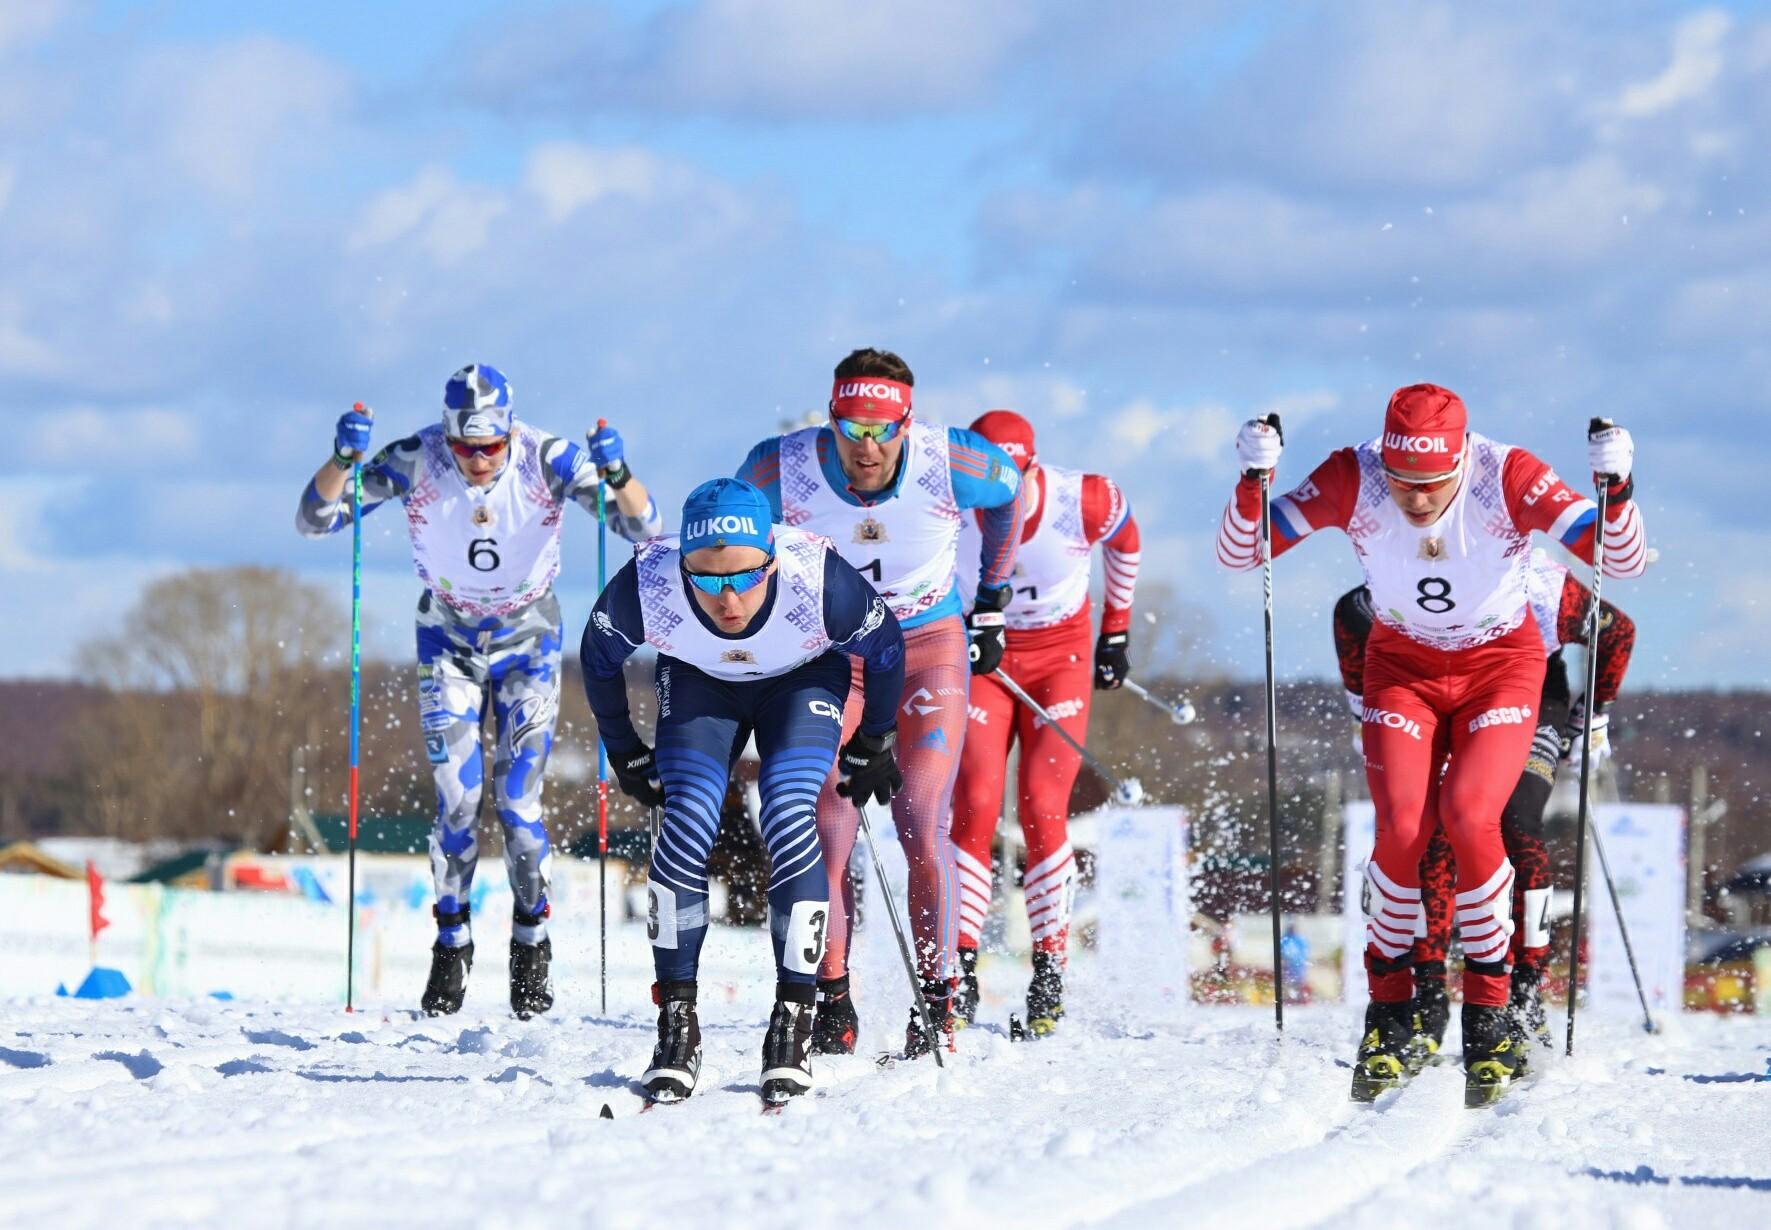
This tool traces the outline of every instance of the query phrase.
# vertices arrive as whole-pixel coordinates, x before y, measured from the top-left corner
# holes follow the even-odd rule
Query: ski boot
[[[850,994],[849,976],[845,974],[835,979],[818,979],[816,986],[817,1005],[812,1027],[811,1053],[823,1055],[845,1055],[854,1053],[858,1039],[859,1020]]]
[[[954,1005],[955,1028],[966,1028],[975,1024],[980,995],[977,968],[979,955],[977,948],[962,948],[958,950],[961,966],[961,980],[956,993]]]
[[[922,1016],[915,1007],[911,1009],[903,1058],[916,1059],[928,1054],[938,1045],[950,1052],[954,1051],[954,985],[946,980],[924,982],[921,993],[934,1029],[933,1037],[925,1028]]]
[[[1445,985],[1445,971],[1442,963],[1427,963],[1414,968],[1415,990],[1411,1013],[1412,1034],[1405,1050],[1404,1059],[1410,1076],[1416,1075],[1427,1066],[1439,1063],[1444,1036],[1449,1020],[1450,1004]]]
[[[1063,954],[1035,951],[1032,955],[1033,973],[1026,999],[1027,1018],[1026,1033],[1036,1039],[1049,1036],[1056,1031],[1059,1020],[1064,1016],[1063,997]]]
[[[653,989],[654,1002],[659,1005],[658,1038],[650,1066],[641,1079],[647,1097],[653,1102],[673,1102],[685,1099],[693,1093],[701,1061],[701,1038],[696,1011],[696,982],[656,982]]]
[[[1492,1104],[1501,1098],[1519,1071],[1519,1046],[1506,1008],[1465,1003],[1462,1010],[1466,1108],[1476,1108]]]
[[[1531,1056],[1534,1042],[1547,1050],[1553,1049],[1554,1045],[1541,995],[1541,971],[1519,964],[1512,973],[1508,1012],[1515,1041],[1519,1074],[1523,1074]]]
[[[1368,1003],[1365,1015],[1364,1035],[1355,1062],[1350,1097],[1355,1102],[1370,1103],[1387,1090],[1398,1087],[1408,1076],[1404,1055],[1411,1036],[1411,1011],[1408,1002],[1384,1003],[1374,1001]]]
[[[814,991],[812,987],[782,983],[777,985],[777,996],[763,1045],[760,1087],[763,1102],[768,1105],[781,1105],[791,1098],[806,1093],[812,1086],[811,1054],[814,1012],[812,1002]]]
[[[451,1016],[460,1010],[460,1002],[468,997],[468,972],[473,969],[473,939],[459,947],[450,947],[440,939],[430,947],[430,977],[425,982],[425,994],[417,1003],[427,1016]],[[437,913],[437,906],[430,906],[430,913],[437,921],[437,930],[468,926],[468,906],[461,906],[459,913]]]
[[[535,1015],[547,1012],[553,1006],[554,1000],[550,971],[552,951],[550,938],[543,937],[538,944],[530,945],[511,939],[509,962],[511,1007],[518,1019],[527,1020]]]

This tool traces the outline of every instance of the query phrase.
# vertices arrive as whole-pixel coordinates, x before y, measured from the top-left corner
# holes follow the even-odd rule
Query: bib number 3
[[[1450,598],[1451,586],[1449,579],[1441,577],[1428,577],[1420,580],[1417,586],[1418,596],[1416,600],[1417,605],[1427,612],[1435,614],[1443,614],[1455,609],[1456,603]]]

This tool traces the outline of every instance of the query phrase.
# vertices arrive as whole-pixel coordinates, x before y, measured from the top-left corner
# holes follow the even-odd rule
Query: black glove
[[[1098,638],[1095,650],[1094,668],[1095,672],[1094,685],[1097,690],[1114,690],[1120,688],[1129,675],[1128,644],[1129,637],[1127,632],[1110,633],[1104,632]]]
[[[872,800],[884,805],[903,787],[903,777],[896,763],[894,752],[896,731],[889,731],[883,736],[871,736],[858,732],[843,746],[838,759],[838,767],[841,778],[836,787],[838,795],[853,799],[858,806]]]
[[[967,616],[970,668],[973,675],[989,675],[1000,666],[1006,647],[1006,630],[1003,612],[1012,596],[1012,589],[1007,585],[995,588],[979,587],[972,612]]]
[[[663,806],[664,796],[653,749],[642,744],[637,750],[626,753],[610,753],[610,762],[622,790],[641,804],[649,808]]]

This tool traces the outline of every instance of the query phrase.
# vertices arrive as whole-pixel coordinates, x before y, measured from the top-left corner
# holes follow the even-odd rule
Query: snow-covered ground
[[[617,930],[609,1015],[598,1014],[595,969],[563,975],[557,1012],[524,1024],[505,1011],[502,952],[482,953],[464,1013],[448,1020],[417,1019],[407,1004],[377,1004],[348,1017],[339,1007],[198,1001],[0,1000],[0,1223],[8,1226],[649,1227],[672,1225],[852,1227],[1319,1226],[1631,1227],[1771,1224],[1771,1024],[1750,1018],[1685,1017],[1654,1038],[1625,1023],[1583,1018],[1578,1057],[1544,1069],[1496,1109],[1464,1111],[1456,1070],[1438,1068],[1372,1109],[1345,1100],[1356,1022],[1339,1006],[1291,1008],[1285,1042],[1275,1044],[1270,1009],[1192,1007],[1078,961],[1069,1029],[1049,1042],[1012,1044],[999,1024],[968,1031],[944,1074],[927,1061],[879,1069],[868,1055],[818,1064],[819,1089],[776,1118],[759,1115],[755,1071],[771,988],[762,934],[718,929],[709,939],[702,1012],[707,1054],[701,1090],[689,1103],[641,1114],[634,1084],[652,1045],[641,930]],[[877,941],[860,955],[857,991],[869,1053],[900,1036],[908,1004],[903,979]],[[985,964],[986,1016],[1004,1022],[1025,974],[1007,959]]]

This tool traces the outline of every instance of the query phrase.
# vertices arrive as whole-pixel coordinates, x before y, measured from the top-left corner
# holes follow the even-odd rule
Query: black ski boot
[[[1032,955],[1033,973],[1026,1000],[1027,1016],[1026,1033],[1034,1039],[1046,1037],[1056,1032],[1059,1020],[1064,1016],[1063,997],[1063,956],[1059,954],[1035,951]]]
[[[1446,988],[1444,963],[1433,962],[1417,965],[1414,970],[1415,991],[1411,1012],[1412,1033],[1404,1057],[1409,1075],[1416,1075],[1427,1066],[1439,1063],[1444,1036],[1449,1020],[1450,1003]]]
[[[553,988],[549,971],[552,953],[551,939],[545,937],[537,944],[531,945],[511,940],[509,961],[511,1009],[519,1019],[524,1020],[548,1011],[554,1004]]]
[[[859,1022],[850,993],[849,976],[845,974],[835,979],[819,979],[816,985],[816,1010],[812,1028],[811,1053],[823,1055],[853,1054],[857,1045]]]
[[[1518,1059],[1521,1049],[1514,1035],[1509,1013],[1506,1008],[1465,1003],[1462,1010],[1462,1023],[1465,1073],[1465,1107],[1472,1108],[1487,1106],[1501,1098],[1519,1071]]]
[[[763,1045],[760,1089],[763,1102],[768,1105],[779,1105],[808,1091],[813,1083],[810,1059],[813,1037],[813,987],[794,984],[777,983],[777,996]]]
[[[1368,1003],[1365,1015],[1364,1034],[1355,1062],[1350,1096],[1354,1102],[1371,1103],[1385,1091],[1399,1086],[1407,1076],[1405,1052],[1411,1037],[1411,1006],[1408,1002],[1382,1003],[1375,1001]]]
[[[1520,964],[1512,972],[1508,1012],[1517,1047],[1517,1067],[1522,1075],[1531,1055],[1533,1041],[1547,1050],[1553,1049],[1554,1045],[1541,995],[1541,971]]]
[[[977,948],[962,948],[958,950],[961,966],[961,979],[955,999],[954,1014],[956,1027],[965,1028],[975,1024],[980,995],[977,968],[979,955]]]
[[[450,1015],[460,1010],[464,1000],[467,977],[473,965],[474,947],[472,942],[456,947],[444,945],[440,940],[432,947],[432,964],[421,1001],[421,1009],[428,1016]],[[465,904],[458,913],[440,914],[433,905],[432,911],[440,929],[464,926],[469,922],[470,909]]]
[[[694,981],[654,983],[654,1001],[659,1005],[658,1038],[650,1066],[641,1079],[647,1095],[653,1102],[673,1102],[685,1099],[693,1093],[701,1061],[701,1038],[695,1006],[697,985]]]
[[[911,1010],[903,1058],[914,1059],[929,1054],[937,1044],[950,1052],[954,1050],[954,986],[946,980],[924,982],[921,993],[935,1032],[933,1038],[925,1028],[921,1014],[914,1006]]]

